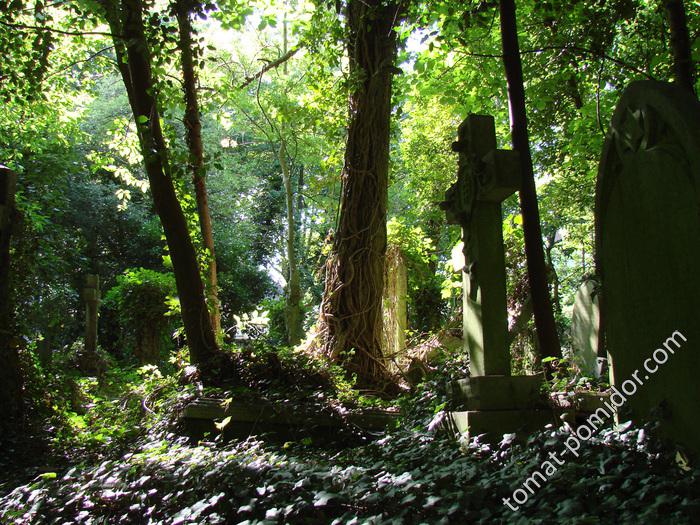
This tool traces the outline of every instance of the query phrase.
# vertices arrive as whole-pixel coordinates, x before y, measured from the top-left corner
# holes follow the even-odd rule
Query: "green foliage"
[[[76,520],[86,500],[91,502],[90,515],[99,520],[119,515],[121,521],[150,520],[207,523],[273,522],[374,523],[588,523],[606,519],[620,524],[635,521],[692,524],[699,504],[700,471],[683,472],[675,465],[674,451],[664,448],[644,429],[623,428],[602,431],[581,447],[578,458],[570,455],[558,471],[515,514],[502,503],[553,452],[563,455],[567,431],[550,429],[533,436],[523,445],[506,440],[493,448],[473,442],[460,450],[455,444],[424,431],[401,430],[374,443],[337,452],[309,449],[306,444],[279,446],[252,439],[217,445],[209,442],[194,446],[170,435],[155,434],[141,441],[133,454],[56,474],[41,476],[1,498],[0,517],[7,523],[44,523],[57,519]]]
[[[105,297],[103,306],[105,310],[115,312],[122,334],[122,340],[133,350],[141,344],[140,340],[148,332],[155,332],[160,339],[170,335],[175,323],[175,316],[179,311],[179,302],[176,296],[175,278],[172,274],[159,272],[142,268],[126,270],[123,275],[117,277],[116,285],[108,291]]]

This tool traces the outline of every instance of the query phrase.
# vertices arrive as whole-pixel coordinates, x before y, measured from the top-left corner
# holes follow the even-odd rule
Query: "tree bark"
[[[167,149],[162,132],[151,71],[149,51],[144,32],[142,6],[141,0],[123,0],[120,13],[115,12],[110,2],[105,2],[110,26],[117,25],[124,29],[114,34],[124,34],[124,42],[118,37],[114,38],[119,70],[122,75],[136,122],[145,166],[156,211],[163,227],[172,260],[181,307],[181,311],[192,362],[202,367],[205,374],[212,373],[206,366],[219,352],[207,307],[194,246],[191,240],[184,215],[175,191],[167,159]],[[113,16],[119,16],[121,20],[115,20]]]
[[[673,55],[673,63],[674,75],[676,83],[695,94],[694,64],[692,60],[690,43],[687,25],[686,14],[683,0],[666,0],[664,4],[669,20],[671,46]]]
[[[294,194],[292,186],[291,172],[287,158],[286,142],[280,132],[280,146],[278,152],[278,158],[281,167],[286,200],[287,228],[288,232],[286,245],[288,269],[287,281],[286,318],[287,341],[290,346],[296,345],[301,341],[303,328],[303,319],[301,307],[301,293],[298,263],[296,251],[296,227],[294,203]]]
[[[4,430],[17,429],[17,424],[22,414],[22,378],[17,351],[14,341],[12,326],[13,318],[10,293],[10,241],[15,214],[15,192],[16,178],[15,174],[0,164],[0,431],[0,436],[4,435]]]
[[[522,186],[520,192],[520,205],[522,214],[528,274],[540,351],[543,357],[561,357],[561,348],[554,318],[548,286],[533,165],[529,141],[523,77],[517,32],[516,13],[514,0],[500,0],[500,21],[504,62],[508,91],[511,129],[513,150],[519,151],[522,165]]]
[[[217,266],[211,217],[208,202],[208,196],[206,186],[206,169],[204,159],[204,148],[201,133],[201,124],[197,94],[197,76],[194,64],[192,35],[193,31],[189,11],[184,0],[178,0],[176,4],[176,11],[179,29],[181,59],[185,105],[184,121],[189,152],[189,167],[192,174],[201,233],[204,246],[208,250],[209,262],[207,274],[208,279],[207,296],[212,325],[215,333],[218,337],[221,332],[221,321],[220,304],[218,296]]]
[[[351,91],[349,103],[349,124],[344,166],[341,176],[341,195],[340,210],[332,254],[326,265],[326,281],[321,313],[321,323],[325,354],[334,360],[340,360],[349,372],[357,374],[359,386],[381,386],[388,376],[382,345],[383,322],[382,317],[382,298],[384,286],[384,263],[387,241],[386,223],[392,78],[396,54],[397,38],[393,26],[398,17],[398,7],[378,0],[348,0],[346,16],[348,27],[348,49]]]

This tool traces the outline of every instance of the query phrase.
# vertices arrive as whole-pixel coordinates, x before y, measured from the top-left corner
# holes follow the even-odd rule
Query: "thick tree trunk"
[[[398,9],[396,5],[386,5],[378,0],[349,0],[347,8],[348,39],[351,91],[349,108],[350,118],[344,166],[341,176],[342,187],[339,218],[332,255],[327,264],[325,289],[321,316],[325,353],[332,359],[341,360],[348,371],[357,374],[359,385],[379,385],[388,376],[382,348],[382,298],[384,286],[384,260],[387,242],[386,223],[392,78],[397,41],[393,26],[397,19]]]
[[[189,150],[189,164],[193,180],[201,233],[204,246],[209,251],[209,256],[207,296],[213,329],[218,336],[221,331],[221,317],[218,291],[217,268],[212,224],[206,187],[206,171],[204,159],[204,148],[201,133],[201,125],[197,95],[197,77],[194,64],[192,34],[193,33],[189,11],[184,0],[178,0],[176,7],[179,30],[185,108],[184,122],[186,130],[186,137]]]
[[[18,421],[22,413],[22,378],[17,350],[14,344],[14,335],[12,329],[12,311],[10,293],[10,240],[15,214],[14,200],[16,179],[15,175],[8,169],[0,164],[0,438],[5,430],[16,429]]]
[[[561,348],[553,313],[548,287],[533,166],[529,142],[523,78],[517,31],[516,17],[514,0],[500,0],[500,20],[505,71],[507,80],[513,150],[519,151],[522,164],[522,187],[520,191],[520,204],[522,213],[528,274],[540,351],[543,357],[561,357]]]
[[[115,41],[119,64],[137,125],[146,169],[155,206],[163,227],[172,260],[187,340],[193,363],[204,366],[217,355],[217,345],[206,302],[195,250],[189,234],[186,221],[176,194],[168,166],[166,145],[163,137],[150,66],[150,59],[143,25],[141,0],[124,0],[122,4],[122,29],[126,44],[116,36]],[[126,68],[119,58],[120,52],[126,52]],[[203,372],[207,374],[212,372],[205,367]],[[115,24],[115,20],[110,20],[110,26]]]
[[[296,253],[296,227],[294,203],[294,194],[292,186],[291,172],[287,158],[287,153],[284,138],[280,137],[280,146],[278,152],[278,158],[281,167],[286,199],[287,229],[287,241],[286,245],[288,270],[287,279],[287,286],[286,309],[285,313],[288,344],[293,346],[298,344],[302,339],[303,321],[301,306],[301,293],[298,264]]]
[[[665,0],[665,6],[669,20],[673,61],[673,65],[675,81],[681,86],[695,93],[694,65],[692,60],[690,43],[687,25],[686,14],[683,0]]]

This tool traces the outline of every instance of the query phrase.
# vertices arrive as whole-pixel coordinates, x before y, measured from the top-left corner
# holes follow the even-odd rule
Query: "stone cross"
[[[448,222],[462,226],[465,262],[463,273],[463,324],[465,345],[470,357],[470,376],[499,375],[510,376],[510,358],[507,340],[506,278],[502,226],[501,202],[521,187],[521,173],[519,155],[514,150],[497,150],[494,120],[491,116],[470,114],[458,128],[458,142],[452,143],[453,150],[459,153],[458,179],[446,193],[446,201],[440,204],[446,213]]]
[[[85,348],[87,354],[95,354],[97,346],[98,322],[98,313],[100,301],[100,292],[99,275],[89,274],[86,277],[86,284],[83,290],[83,298],[86,303],[86,319]]]

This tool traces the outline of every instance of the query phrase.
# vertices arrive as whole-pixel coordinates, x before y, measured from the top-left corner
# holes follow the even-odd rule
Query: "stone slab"
[[[213,432],[215,428],[214,423],[231,416],[231,420],[225,429],[235,435],[274,432],[295,433],[293,429],[320,429],[325,432],[340,428],[344,421],[364,432],[384,432],[396,426],[400,413],[396,411],[380,410],[367,410],[350,412],[342,418],[338,415],[301,409],[297,406],[277,404],[257,403],[234,401],[227,403],[217,399],[204,398],[191,403],[185,407],[182,418],[187,427],[199,430]]]
[[[543,375],[517,376],[504,376],[488,375],[470,377],[456,381],[448,385],[448,391],[455,407],[465,410],[503,410],[543,408],[548,406],[547,397],[542,393]]]

